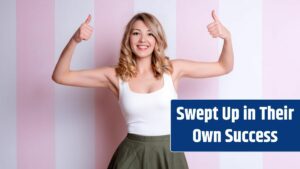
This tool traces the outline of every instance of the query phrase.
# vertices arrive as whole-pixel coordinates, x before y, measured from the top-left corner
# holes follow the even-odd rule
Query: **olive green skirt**
[[[180,152],[170,152],[170,135],[158,136],[144,136],[128,133],[126,137],[120,144],[114,154],[109,164],[108,169],[188,169],[187,162],[184,153]]]

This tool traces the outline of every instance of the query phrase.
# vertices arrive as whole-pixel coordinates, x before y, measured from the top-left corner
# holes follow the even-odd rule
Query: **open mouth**
[[[147,45],[137,45],[137,48],[140,50],[146,50],[150,47]]]

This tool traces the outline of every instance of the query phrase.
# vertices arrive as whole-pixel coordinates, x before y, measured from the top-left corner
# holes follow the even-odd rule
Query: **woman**
[[[70,64],[73,52],[77,44],[84,40],[89,40],[93,30],[89,25],[91,18],[90,15],[75,33],[63,51],[53,73],[52,79],[59,84],[86,87],[105,87],[111,90],[118,99],[126,120],[128,128],[128,135],[118,147],[113,156],[108,167],[111,169],[132,169],[136,168],[143,169],[184,169],[188,168],[184,153],[174,153],[170,152],[169,144],[170,124],[170,99],[177,99],[177,87],[179,82],[183,77],[198,78],[202,78],[222,75],[231,71],[233,67],[233,53],[230,33],[220,22],[214,11],[212,11],[213,22],[207,26],[209,32],[214,38],[218,37],[224,39],[223,49],[218,62],[200,62],[178,59],[170,60],[165,56],[164,51],[167,46],[164,32],[162,27],[158,20],[152,15],[147,13],[138,13],[128,22],[123,38],[118,66],[108,67],[104,67],[90,70],[70,71]]]

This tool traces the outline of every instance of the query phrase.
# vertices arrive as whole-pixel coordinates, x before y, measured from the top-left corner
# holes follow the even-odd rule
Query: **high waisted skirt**
[[[108,169],[188,169],[187,161],[183,152],[170,152],[170,135],[158,136],[144,136],[128,133],[126,137],[120,144],[114,154],[109,164]]]

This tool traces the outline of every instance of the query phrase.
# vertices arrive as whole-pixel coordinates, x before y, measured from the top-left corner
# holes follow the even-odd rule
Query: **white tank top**
[[[165,73],[163,76],[163,87],[158,90],[150,93],[138,93],[131,90],[127,82],[123,81],[119,78],[119,103],[123,114],[127,123],[128,132],[130,133],[148,136],[166,135],[170,134],[171,120],[171,100],[178,98],[171,76]]]

